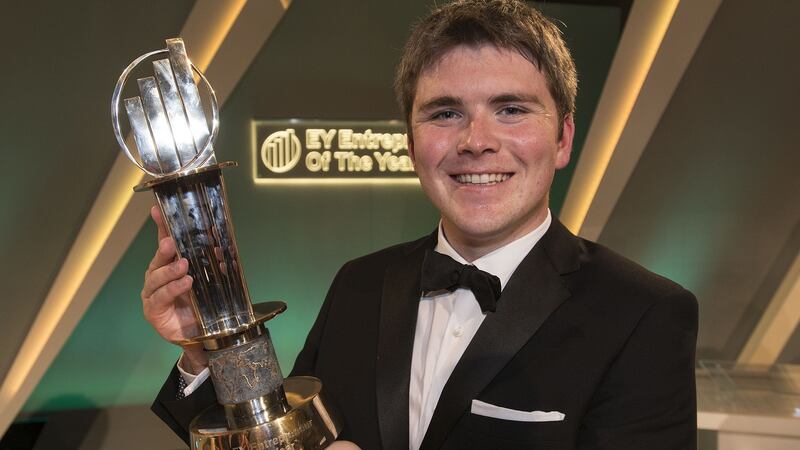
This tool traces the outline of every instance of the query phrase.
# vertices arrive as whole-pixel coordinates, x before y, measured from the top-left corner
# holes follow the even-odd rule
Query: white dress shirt
[[[419,449],[442,391],[454,368],[486,316],[482,311],[472,292],[466,288],[430,296],[422,296],[420,300],[414,340],[409,393],[409,445],[411,450]],[[499,277],[503,290],[517,267],[548,229],[552,221],[549,209],[543,223],[526,235],[472,262],[475,267]],[[184,371],[179,360],[178,369],[187,385],[183,392],[187,397],[206,380],[210,373],[208,367],[195,376]],[[440,223],[438,233],[438,241],[435,251],[451,257],[462,264],[467,264],[466,260],[458,254],[446,240]]]
[[[177,364],[178,370],[187,385],[184,389],[184,395],[188,396],[203,384],[210,375],[210,369],[206,367],[201,372],[196,375],[187,372],[182,368],[184,355],[182,353]]]
[[[434,295],[423,295],[420,300],[414,340],[409,393],[409,446],[411,450],[419,449],[443,389],[457,363],[486,317],[471,290],[460,288],[452,292],[438,292]],[[478,268],[500,278],[501,288],[505,287],[516,268],[548,229],[552,220],[549,210],[547,216],[541,225],[526,235],[472,262]],[[466,260],[455,251],[445,237],[440,223],[438,234],[438,241],[435,251],[451,257],[460,263],[467,264]]]

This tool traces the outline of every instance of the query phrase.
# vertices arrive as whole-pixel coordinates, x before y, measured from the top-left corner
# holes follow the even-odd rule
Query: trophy
[[[125,155],[152,179],[134,188],[138,191],[152,189],[180,257],[187,258],[193,282],[190,298],[201,334],[178,344],[202,342],[208,357],[211,376],[219,404],[200,413],[190,424],[190,444],[193,449],[223,450],[312,449],[326,448],[337,436],[342,426],[328,410],[321,395],[321,381],[312,377],[283,378],[269,333],[264,323],[287,309],[281,300],[252,305],[239,258],[221,168],[237,165],[233,162],[216,163],[213,147],[219,129],[219,109],[214,92],[206,78],[188,59],[183,40],[167,39],[167,48],[147,53],[134,60],[122,73],[112,96],[112,122],[117,141]],[[168,58],[152,60],[154,75],[137,79],[140,96],[123,99],[136,149],[133,153],[127,144],[119,125],[120,98],[130,73],[143,63],[165,54]],[[205,85],[210,103],[210,128],[194,75]]]

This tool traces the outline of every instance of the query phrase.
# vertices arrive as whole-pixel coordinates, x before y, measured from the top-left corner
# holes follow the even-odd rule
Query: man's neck
[[[520,227],[510,233],[498,233],[493,235],[479,236],[470,236],[459,232],[457,228],[443,218],[441,224],[443,233],[447,241],[458,254],[466,261],[470,263],[528,234],[542,225],[550,214],[549,209],[545,209],[541,216],[524,227]]]

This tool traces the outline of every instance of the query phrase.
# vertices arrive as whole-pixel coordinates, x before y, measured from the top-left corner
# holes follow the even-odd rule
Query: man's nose
[[[499,148],[499,144],[493,122],[490,118],[477,116],[470,119],[468,123],[462,131],[462,135],[459,143],[458,150],[459,154],[470,153],[476,156],[486,152],[496,152]]]

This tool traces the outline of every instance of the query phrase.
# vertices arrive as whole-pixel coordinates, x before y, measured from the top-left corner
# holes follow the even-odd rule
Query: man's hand
[[[141,295],[145,318],[164,339],[173,343],[199,334],[199,329],[189,297],[192,279],[188,274],[188,261],[184,258],[178,259],[174,241],[168,234],[159,208],[154,206],[151,210],[151,215],[158,229],[158,248],[145,273],[144,285]],[[184,345],[183,369],[190,373],[197,374],[207,367],[207,360],[201,344]],[[187,363],[192,367],[185,367]]]

